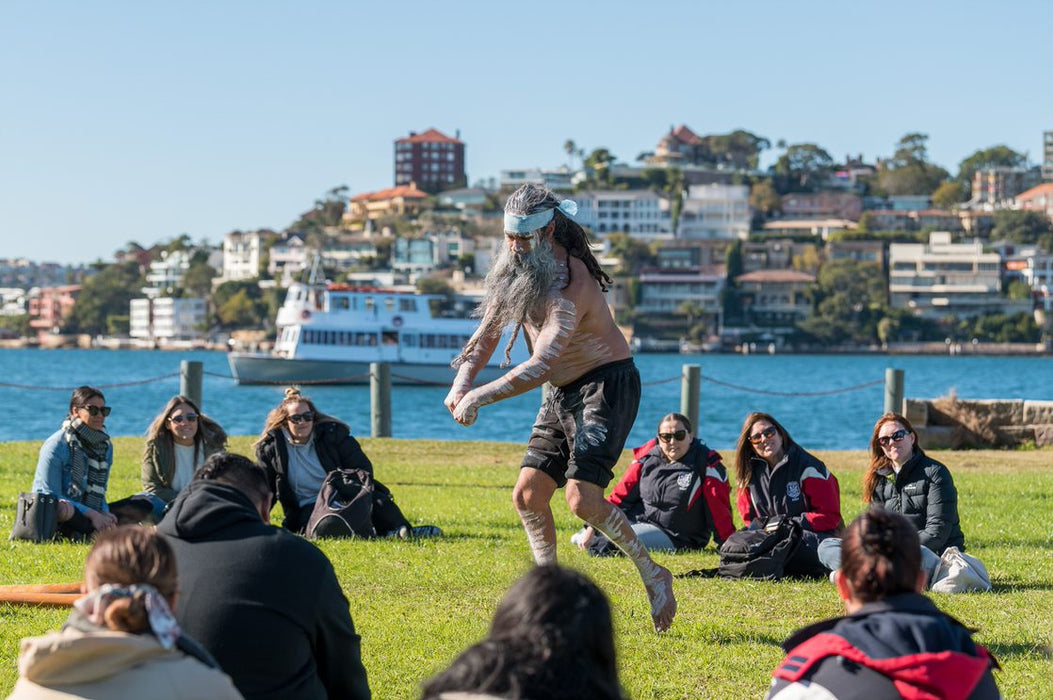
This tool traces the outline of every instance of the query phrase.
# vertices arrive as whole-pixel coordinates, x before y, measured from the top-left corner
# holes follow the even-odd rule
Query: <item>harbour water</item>
[[[885,367],[904,368],[906,396],[930,399],[953,391],[962,398],[1020,398],[1053,401],[1053,357],[972,357],[845,355],[678,355],[642,354],[635,357],[644,385],[640,411],[628,444],[638,445],[651,437],[661,416],[680,407],[680,377],[683,364],[700,364],[702,375],[700,436],[714,448],[732,448],[745,415],[752,410],[768,411],[784,423],[795,439],[808,449],[863,449],[883,404]],[[180,360],[204,362],[203,410],[233,435],[257,435],[268,411],[282,399],[282,386],[237,386],[230,377],[225,355],[217,352],[34,350],[0,350],[0,403],[7,408],[7,419],[0,422],[0,441],[42,440],[58,428],[67,411],[71,390],[86,383],[102,388],[113,411],[106,426],[114,436],[141,436],[167,400],[178,391]],[[523,442],[527,438],[540,401],[539,390],[481,409],[477,423],[468,429],[455,423],[442,403],[448,388],[433,386],[397,386],[393,388],[393,436],[397,438]],[[369,387],[319,386],[303,389],[321,409],[349,423],[356,435],[369,436],[370,416]],[[864,389],[841,391],[873,382]]]

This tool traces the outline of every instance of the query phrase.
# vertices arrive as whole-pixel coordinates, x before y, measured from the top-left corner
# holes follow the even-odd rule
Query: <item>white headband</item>
[[[555,207],[528,215],[504,214],[504,232],[521,234],[530,233],[544,227],[553,219]],[[569,199],[563,199],[557,208],[567,216],[574,216],[578,209],[576,202]]]

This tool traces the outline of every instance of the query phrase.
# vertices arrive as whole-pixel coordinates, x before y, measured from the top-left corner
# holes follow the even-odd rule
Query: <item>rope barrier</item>
[[[168,374],[141,380],[99,385],[92,385],[98,389],[112,389],[143,385],[180,376],[179,372]],[[42,386],[30,385],[4,382],[0,382],[0,387],[28,390],[50,391],[73,392],[77,387]]]
[[[702,374],[701,378],[714,384],[735,390],[751,393],[787,397],[792,397],[803,396],[807,397],[824,396],[850,392],[860,390],[879,385],[884,383],[884,379],[880,379],[865,383],[849,387],[838,389],[822,391],[805,392],[801,391],[787,392],[764,390],[727,383]]]

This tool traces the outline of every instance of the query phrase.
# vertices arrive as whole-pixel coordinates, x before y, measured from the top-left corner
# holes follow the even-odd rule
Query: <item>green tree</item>
[[[759,156],[761,152],[770,148],[772,143],[766,138],[745,130],[739,129],[730,133],[721,135],[711,135],[704,137],[705,147],[711,155],[714,165],[724,165],[740,170],[756,170],[759,163]]]
[[[182,286],[191,297],[206,298],[210,296],[212,289],[212,281],[217,275],[216,270],[200,259],[195,257],[184,274]]]
[[[1039,211],[1019,210],[1000,210],[994,213],[994,221],[991,234],[993,240],[1003,239],[1017,243],[1038,245],[1047,251],[1053,251],[1053,225],[1048,217]]]
[[[327,227],[333,227],[340,226],[348,203],[348,196],[349,189],[347,185],[340,185],[330,189],[322,198],[315,200],[313,207],[289,226],[289,230],[300,231],[305,233],[323,230]]]
[[[1027,160],[1026,155],[1017,152],[1005,145],[998,145],[985,149],[978,150],[960,162],[957,177],[958,182],[962,184],[966,189],[970,188],[974,173],[981,168],[998,166],[1013,167],[1021,167],[1026,165]]]
[[[608,149],[600,147],[591,151],[584,161],[584,165],[588,182],[596,186],[609,186],[612,180],[610,170],[616,158]]]
[[[781,198],[775,188],[770,178],[764,178],[753,183],[750,189],[749,200],[749,205],[765,219],[769,218],[781,209]]]
[[[656,257],[654,252],[647,243],[624,233],[618,232],[606,235],[606,239],[610,252],[620,260],[618,270],[619,274],[638,274],[642,267],[656,264]]]
[[[741,320],[742,315],[742,308],[740,295],[736,280],[743,272],[742,242],[736,239],[728,248],[725,257],[726,284],[721,293],[721,301],[725,323]]]
[[[1021,280],[1014,280],[1006,287],[1006,294],[1008,298],[1019,300],[1032,298],[1032,289],[1027,283]]]
[[[827,178],[834,164],[833,158],[820,146],[810,143],[802,143],[789,145],[785,152],[780,156],[772,167],[773,178],[776,189],[780,194],[811,191]]]
[[[949,209],[965,200],[966,188],[961,182],[952,180],[944,180],[936,190],[932,194],[933,205],[938,208],[943,209]]]
[[[140,290],[146,283],[136,262],[128,261],[120,263],[108,264],[96,263],[99,273],[84,280],[82,288],[66,324],[66,331],[93,334],[93,335],[108,333],[108,316],[128,316],[131,299],[141,296]]]
[[[820,268],[813,294],[814,311],[812,316],[798,324],[798,328],[825,345],[837,344],[846,342],[871,343],[878,340],[877,324],[882,317],[887,306],[887,294],[886,281],[882,270],[874,265],[852,260],[838,260],[825,264]]]
[[[259,326],[259,317],[257,313],[257,306],[249,296],[246,289],[240,288],[233,295],[217,306],[217,314],[220,324],[228,328]]]
[[[919,133],[908,133],[901,138],[891,159],[879,161],[877,174],[878,186],[888,195],[906,195],[910,194],[929,195],[936,191],[942,182],[949,178],[949,173],[943,168],[928,162],[927,147],[928,135]]]

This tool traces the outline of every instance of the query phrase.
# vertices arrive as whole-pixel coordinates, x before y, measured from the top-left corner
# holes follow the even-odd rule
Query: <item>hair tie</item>
[[[561,212],[568,216],[572,217],[576,215],[578,211],[578,205],[574,200],[568,199],[563,199],[558,206]]]
[[[144,596],[144,602],[151,631],[165,649],[172,649],[181,635],[180,628],[173,615],[167,602],[154,586],[147,584],[133,584],[129,586],[123,586],[116,584],[104,584],[86,596],[77,600],[74,604],[74,608],[92,623],[101,627],[105,626],[105,612],[112,603],[121,599],[133,598],[140,593]]]

